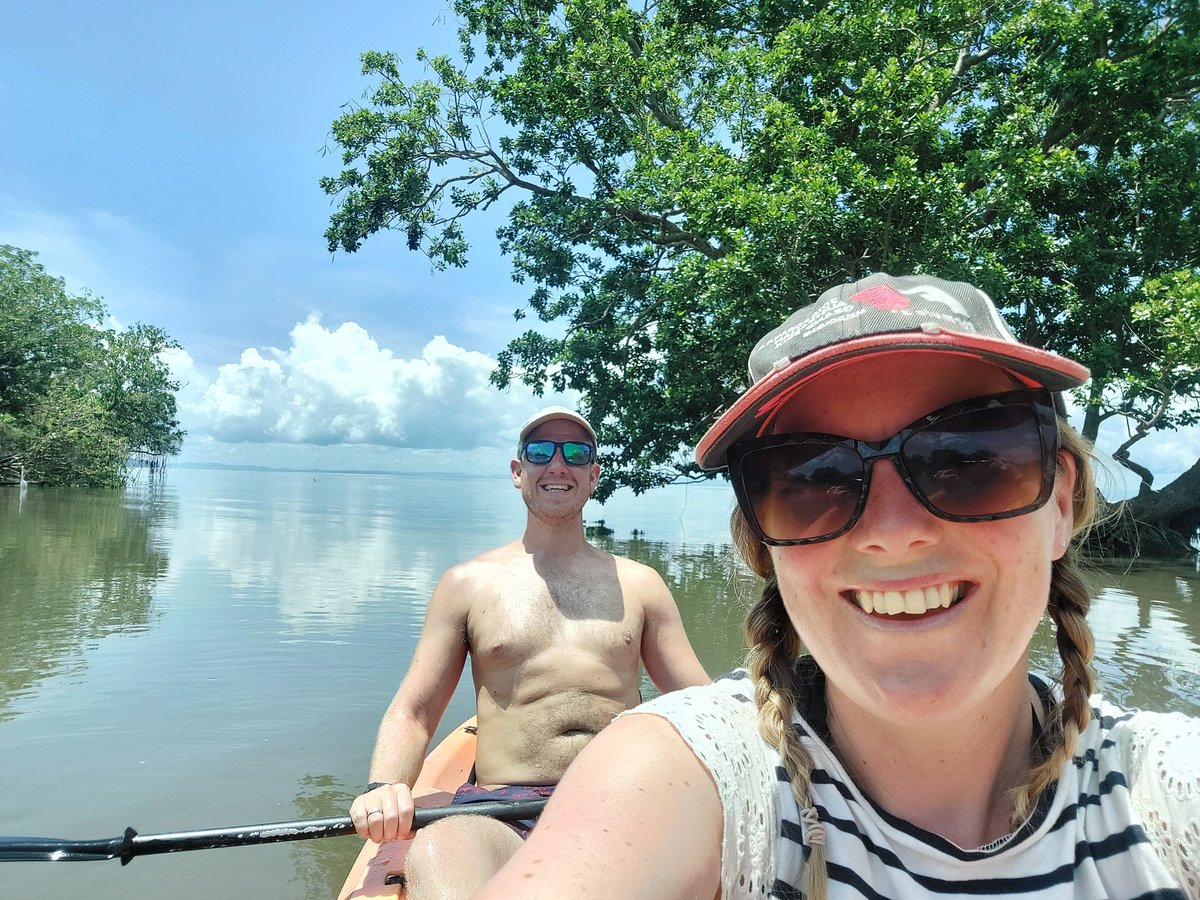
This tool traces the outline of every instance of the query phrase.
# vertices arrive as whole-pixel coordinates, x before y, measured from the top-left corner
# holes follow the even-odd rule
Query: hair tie
[[[805,827],[806,840],[811,847],[824,847],[826,842],[826,829],[820,820],[819,815],[815,807],[811,806],[801,810],[801,820]]]

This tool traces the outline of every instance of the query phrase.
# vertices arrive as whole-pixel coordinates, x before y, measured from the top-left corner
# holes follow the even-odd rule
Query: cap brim
[[[597,444],[597,439],[591,425],[580,415],[563,412],[552,412],[534,419],[525,425],[519,435],[518,443],[523,444],[529,434],[541,425],[551,421],[567,421],[579,425],[589,436],[593,444]]]
[[[1035,385],[1040,385],[1052,391],[1062,391],[1082,385],[1091,374],[1085,366],[1053,353],[1013,342],[967,334],[941,331],[937,333],[911,332],[882,334],[845,341],[806,355],[774,370],[751,387],[718,419],[697,445],[695,457],[701,469],[713,470],[725,467],[728,448],[737,441],[756,436],[770,423],[776,407],[773,401],[783,391],[795,387],[833,365],[864,357],[904,350],[930,350],[978,358],[1006,369]]]

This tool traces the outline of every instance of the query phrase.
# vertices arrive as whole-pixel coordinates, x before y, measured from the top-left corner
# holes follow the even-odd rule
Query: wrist
[[[373,791],[390,783],[391,782],[384,782],[372,781],[367,784],[364,793],[367,793]]]

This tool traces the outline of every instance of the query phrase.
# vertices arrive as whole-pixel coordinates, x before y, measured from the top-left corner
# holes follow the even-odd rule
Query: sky
[[[414,51],[454,52],[456,21],[443,0],[355,0],[345,3],[251,0],[179,4],[0,0],[0,242],[38,252],[38,261],[72,291],[102,297],[116,325],[158,324],[183,346],[168,359],[183,387],[179,397],[185,462],[449,472],[463,463],[445,450],[495,450],[501,472],[522,419],[544,403],[575,399],[554,395],[539,399],[520,386],[501,392],[487,383],[498,351],[530,325],[512,318],[526,296],[495,243],[496,217],[468,222],[469,266],[439,273],[396,232],[374,235],[354,254],[328,252],[323,234],[334,206],[318,182],[342,167],[328,130],[346,105],[361,101],[372,85],[361,73],[359,56],[365,50],[393,50],[407,78],[422,77]],[[1200,432],[1163,435],[1139,444],[1135,457],[1156,469],[1160,486],[1196,460]],[[1115,446],[1122,437],[1115,429],[1101,435],[1101,445]],[[1114,473],[1108,496],[1128,490]]]
[[[498,351],[529,326],[512,318],[524,299],[493,239],[498,218],[469,225],[473,248],[468,268],[438,273],[396,233],[380,234],[354,254],[328,252],[324,235],[333,206],[318,180],[340,171],[340,155],[328,135],[334,119],[373,85],[361,74],[360,53],[372,49],[396,51],[414,78],[417,46],[444,53],[456,48],[455,21],[443,2],[302,2],[108,3],[0,0],[0,242],[35,251],[48,273],[64,278],[69,290],[101,296],[119,326],[139,321],[161,326],[183,347],[168,360],[185,385],[179,396],[185,461],[346,468],[442,470],[446,450],[502,446],[505,458],[524,418],[545,402],[575,399],[553,395],[539,399],[518,386],[502,393],[487,383]]]

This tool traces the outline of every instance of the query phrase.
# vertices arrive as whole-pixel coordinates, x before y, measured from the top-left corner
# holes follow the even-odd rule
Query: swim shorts
[[[461,786],[456,792],[451,805],[458,805],[494,801],[508,802],[548,798],[554,790],[555,785],[512,785],[489,790],[468,783]],[[522,840],[526,838],[536,822],[536,817],[506,822]]]

